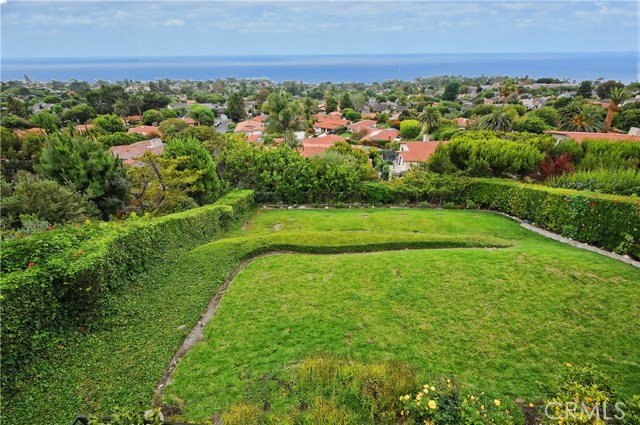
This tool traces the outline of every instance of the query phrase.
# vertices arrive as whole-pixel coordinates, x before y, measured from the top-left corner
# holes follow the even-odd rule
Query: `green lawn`
[[[640,379],[640,290],[640,269],[537,236],[507,218],[489,213],[451,210],[335,209],[327,210],[259,210],[246,225],[221,239],[188,251],[174,251],[113,299],[109,307],[98,315],[92,327],[64,337],[50,355],[25,372],[20,394],[2,402],[2,419],[5,424],[68,424],[77,413],[110,413],[115,407],[147,408],[167,364],[224,279],[245,259],[273,251],[295,251],[301,253],[268,256],[257,259],[239,273],[205,331],[207,338],[184,358],[164,396],[165,401],[179,399],[189,420],[206,418],[245,397],[246,383],[311,354],[328,353],[364,361],[390,359],[403,360],[429,373],[453,374],[471,386],[529,399],[538,397],[537,382],[558,371],[564,362],[595,362],[612,376],[614,385],[628,395]],[[403,248],[447,248],[407,250]],[[309,255],[324,252],[332,255]]]
[[[537,401],[542,395],[537,384],[560,370],[566,362],[577,364],[596,363],[611,376],[615,387],[630,395],[640,379],[640,290],[640,271],[628,265],[542,238],[521,228],[517,223],[498,215],[469,211],[377,210],[260,211],[235,236],[237,241],[256,237],[274,239],[297,235],[348,234],[354,243],[363,235],[377,234],[379,238],[403,235],[441,235],[473,237],[497,236],[514,244],[507,248],[463,248],[381,252],[362,254],[332,255],[284,254],[258,258],[238,274],[205,332],[206,340],[196,345],[180,364],[163,398],[167,403],[180,405],[188,419],[204,419],[247,397],[247,384],[311,355],[329,354],[359,361],[401,360],[431,375],[453,375],[475,389]],[[194,250],[197,254],[215,257],[230,240],[221,240]],[[323,243],[319,235],[315,243]]]

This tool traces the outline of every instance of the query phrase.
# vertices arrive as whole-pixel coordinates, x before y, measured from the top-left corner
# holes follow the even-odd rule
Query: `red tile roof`
[[[363,141],[370,140],[377,140],[390,141],[395,139],[399,137],[400,133],[398,129],[389,128],[391,129],[381,129],[373,131],[362,139]]]
[[[260,122],[263,122],[269,117],[265,115],[260,115],[258,116],[254,116],[256,117],[249,118],[249,120]]]
[[[605,133],[583,132],[557,131],[551,130],[553,131],[545,131],[546,134],[557,136],[565,136],[573,139],[579,143],[585,140],[594,139],[616,141],[629,141],[640,142],[640,136],[626,134],[614,133]]]
[[[360,121],[352,124],[347,127],[353,132],[355,132],[359,131],[363,129],[368,129],[373,128],[377,124],[377,120],[362,120]]]
[[[328,135],[326,136],[303,139],[302,141],[302,145],[312,147],[331,146],[337,142],[343,142],[347,140],[339,135]]]
[[[331,147],[330,145],[320,146],[312,146],[300,145],[298,148],[299,153],[304,157],[310,157],[320,155],[326,153],[329,148]]]
[[[114,146],[109,149],[113,156],[121,158],[125,165],[133,166],[138,165],[138,161],[135,161],[147,152],[151,152],[159,155],[163,153],[165,146],[159,138],[156,139],[146,140],[127,145]]]
[[[448,142],[430,141],[417,141],[415,142],[402,142],[400,146],[405,145],[408,150],[401,150],[400,155],[404,162],[423,162],[428,160],[434,153],[440,143],[446,143]]]
[[[257,141],[261,136],[259,135],[248,135],[247,138],[248,142],[252,142],[252,143]]]
[[[189,117],[185,117],[181,119],[188,125],[192,126],[196,124],[197,124],[197,120],[194,119]]]
[[[142,126],[130,128],[127,133],[130,134],[141,134],[148,137],[148,136],[153,135],[160,135],[161,133],[158,127],[152,126],[142,125]]]
[[[265,128],[264,124],[261,122],[253,120],[244,120],[246,121],[239,122],[233,132],[246,132],[246,133],[259,131],[260,132],[264,132]]]

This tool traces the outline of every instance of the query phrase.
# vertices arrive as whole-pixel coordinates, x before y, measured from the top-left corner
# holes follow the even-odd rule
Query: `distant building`
[[[111,154],[115,157],[117,157],[123,160],[123,164],[127,166],[139,166],[143,163],[137,160],[147,152],[150,152],[154,154],[160,155],[164,152],[165,145],[160,138],[153,138],[155,139],[146,140],[127,145],[117,146],[113,146],[109,149]]]

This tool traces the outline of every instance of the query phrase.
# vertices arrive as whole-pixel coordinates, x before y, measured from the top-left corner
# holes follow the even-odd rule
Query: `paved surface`
[[[219,118],[219,119],[216,120],[216,122],[220,122],[220,126],[214,127],[217,132],[220,133],[225,133],[228,131],[228,127],[231,122],[231,121],[225,114],[221,114]]]

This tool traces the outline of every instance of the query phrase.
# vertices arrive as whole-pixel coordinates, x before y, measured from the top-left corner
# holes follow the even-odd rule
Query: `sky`
[[[325,54],[533,52],[619,52],[640,50],[639,1],[486,1],[321,1],[61,1],[0,0],[1,28],[1,53],[3,58],[38,57],[104,57]]]

